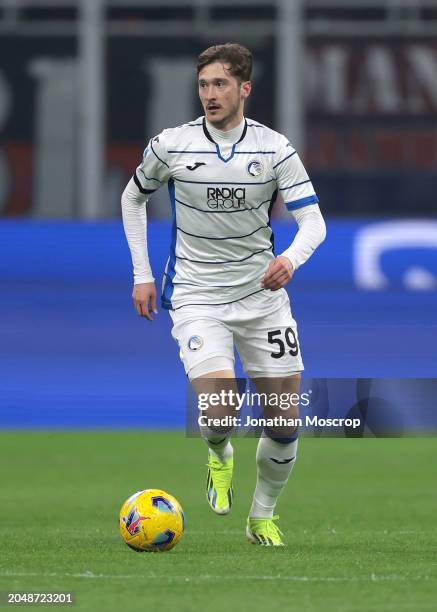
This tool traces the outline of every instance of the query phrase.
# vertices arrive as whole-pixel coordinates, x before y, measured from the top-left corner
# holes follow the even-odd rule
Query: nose
[[[216,95],[215,89],[214,86],[210,85],[206,87],[205,91],[204,89],[205,97],[207,100],[211,100],[215,99]]]

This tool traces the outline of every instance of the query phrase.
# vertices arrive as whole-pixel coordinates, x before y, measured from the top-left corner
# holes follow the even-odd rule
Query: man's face
[[[229,65],[218,62],[214,62],[205,66],[199,73],[198,78],[199,95],[204,111],[206,118],[219,129],[231,129],[237,125],[241,121],[243,114],[244,101],[250,93],[251,85],[249,81],[240,83],[238,79],[230,74],[228,69]]]

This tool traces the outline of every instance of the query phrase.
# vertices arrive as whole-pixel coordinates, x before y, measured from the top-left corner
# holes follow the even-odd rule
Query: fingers
[[[265,289],[276,290],[282,287],[290,280],[293,271],[291,266],[282,260],[283,258],[279,258],[271,262],[261,282],[262,287]]]
[[[152,320],[151,311],[150,313],[149,304],[149,300],[139,299],[135,297],[133,299],[135,309],[138,315],[147,318],[148,320]]]
[[[139,302],[139,314],[144,317],[151,321],[153,320],[151,307],[150,309],[149,305],[149,300],[145,301],[143,301]]]
[[[134,306],[137,313],[137,314],[141,316],[142,314],[141,303],[139,302],[134,298],[133,297]]]
[[[152,313],[157,314],[156,291],[154,284],[148,283],[149,284],[135,285],[132,296],[135,309],[138,315],[152,321],[153,319]]]
[[[285,282],[289,279],[289,275],[287,271],[280,270],[272,274],[267,278],[264,281],[264,285],[273,285],[278,283]]]
[[[281,271],[270,276],[262,282],[262,287],[265,289],[275,290],[279,289],[285,285],[291,277],[287,272]]]
[[[263,277],[261,281],[262,286],[265,282],[268,282],[271,276],[275,271],[276,267],[276,260],[273,260],[269,265],[266,272]]]

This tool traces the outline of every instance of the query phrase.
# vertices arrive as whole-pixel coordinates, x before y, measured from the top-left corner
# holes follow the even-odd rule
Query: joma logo
[[[211,188],[207,188],[207,204],[210,209],[221,209],[225,210],[242,208],[245,203],[245,188],[225,188],[227,187],[219,188]]]

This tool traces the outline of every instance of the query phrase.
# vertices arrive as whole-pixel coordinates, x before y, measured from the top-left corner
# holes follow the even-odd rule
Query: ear
[[[241,84],[241,93],[243,98],[247,98],[250,94],[251,93],[252,85],[250,81],[246,81]]]

